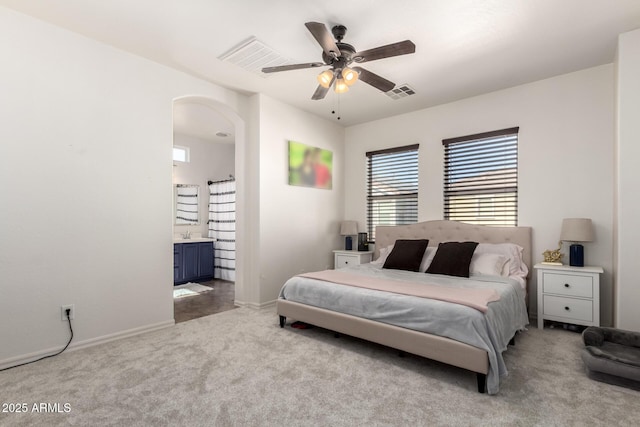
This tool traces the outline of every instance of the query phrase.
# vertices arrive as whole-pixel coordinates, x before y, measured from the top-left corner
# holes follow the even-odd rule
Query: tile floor
[[[234,304],[235,291],[233,282],[218,280],[210,280],[212,281],[199,282],[200,285],[212,287],[212,291],[205,292],[198,295],[174,299],[174,318],[176,323],[178,323],[236,308]]]

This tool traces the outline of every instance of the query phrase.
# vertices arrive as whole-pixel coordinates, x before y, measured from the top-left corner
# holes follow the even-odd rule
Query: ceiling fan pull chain
[[[341,119],[340,114],[340,98],[341,94],[337,93],[335,94],[334,103],[334,107],[332,111],[331,110],[331,114],[336,115],[336,111],[337,113],[337,120],[339,120]]]

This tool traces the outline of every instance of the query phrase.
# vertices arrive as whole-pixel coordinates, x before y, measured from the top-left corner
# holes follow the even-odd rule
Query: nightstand
[[[605,271],[600,267],[589,266],[581,267],[573,267],[566,265],[558,266],[541,264],[537,264],[533,267],[537,270],[538,306],[538,328],[543,329],[545,319],[574,324],[589,326],[600,326],[600,275]]]
[[[334,250],[334,264],[336,269],[368,263],[372,261],[373,251],[360,251],[338,250]]]

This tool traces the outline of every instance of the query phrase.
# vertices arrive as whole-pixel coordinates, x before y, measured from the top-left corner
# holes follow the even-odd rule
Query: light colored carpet
[[[178,286],[174,286],[173,291],[173,298],[180,298],[197,295],[204,292],[210,291],[213,289],[210,287],[201,285],[197,283],[188,282],[188,283]]]
[[[70,404],[70,413],[0,414],[0,426],[42,425],[203,426],[352,426],[480,425],[531,426],[637,425],[640,415],[640,392],[593,381],[586,377],[580,355],[580,335],[569,331],[532,329],[519,335],[516,345],[504,354],[511,374],[503,380],[499,396],[482,395],[476,392],[475,374],[414,356],[400,358],[394,350],[348,337],[334,338],[331,332],[317,328],[306,330],[277,327],[277,317],[271,310],[259,311],[241,308],[179,324],[171,328],[69,353],[31,365],[0,373],[0,402],[53,403]]]

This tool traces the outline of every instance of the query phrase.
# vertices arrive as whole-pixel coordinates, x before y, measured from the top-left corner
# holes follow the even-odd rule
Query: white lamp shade
[[[593,228],[591,219],[585,218],[563,218],[560,240],[572,242],[591,242],[594,238]]]
[[[358,233],[358,229],[357,222],[355,221],[342,221],[340,230],[340,234],[343,236],[357,235]]]
[[[340,76],[335,80],[334,89],[335,93],[341,94],[347,92],[349,89],[348,85],[345,83],[344,79]]]
[[[358,79],[359,75],[356,71],[348,67],[345,67],[342,71],[342,77],[346,85],[349,86],[353,85]]]
[[[334,74],[332,70],[326,70],[318,75],[317,78],[318,82],[321,86],[325,88],[329,88],[334,79]]]

